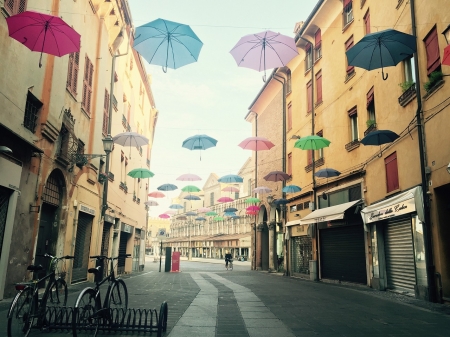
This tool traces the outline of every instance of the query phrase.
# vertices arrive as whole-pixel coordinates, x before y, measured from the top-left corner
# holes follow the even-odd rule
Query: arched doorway
[[[45,268],[38,273],[39,278],[43,277],[48,269],[50,261],[40,256],[46,253],[53,255],[56,255],[57,244],[59,229],[59,219],[61,211],[61,206],[63,198],[63,193],[65,184],[63,174],[58,170],[54,170],[47,179],[42,195],[42,202],[40,215],[39,228],[35,255],[35,264],[40,264]]]

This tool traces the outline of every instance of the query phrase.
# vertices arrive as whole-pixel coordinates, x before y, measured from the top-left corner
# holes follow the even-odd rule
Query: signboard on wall
[[[402,215],[416,211],[415,200],[412,198],[407,200],[381,208],[375,210],[367,213],[364,213],[365,223],[370,223],[390,218]]]

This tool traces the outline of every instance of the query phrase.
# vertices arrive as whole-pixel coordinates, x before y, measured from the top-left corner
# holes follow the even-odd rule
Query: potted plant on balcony
[[[429,75],[429,79],[428,81],[424,83],[424,88],[428,94],[443,78],[443,73],[440,71],[434,71]]]
[[[407,91],[415,82],[411,80],[407,81],[397,84],[401,87],[403,93]]]
[[[366,121],[367,128],[371,128],[375,123],[376,125],[376,121],[374,119],[370,119]]]
[[[105,179],[108,179],[107,174],[103,172],[100,172],[98,177],[98,181],[99,183],[103,183],[107,180]]]

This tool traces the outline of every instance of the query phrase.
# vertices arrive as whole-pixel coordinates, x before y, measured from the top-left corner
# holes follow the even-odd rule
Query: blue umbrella
[[[224,216],[229,217],[230,217],[237,215],[233,212],[224,212]]]
[[[206,218],[202,217],[198,217],[194,219],[197,221],[206,221]]]
[[[238,215],[232,215],[231,218],[234,219],[238,219],[241,217]]]
[[[180,67],[197,61],[201,49],[203,45],[201,41],[188,25],[178,23],[162,19],[158,19],[144,25],[137,27],[135,33],[135,38],[133,48],[146,59],[148,63],[162,66],[165,73],[168,68],[176,69]]]
[[[184,199],[189,200],[201,200],[201,198],[197,196],[193,195],[189,195],[185,197],[184,198]]]
[[[156,189],[158,190],[165,191],[172,191],[177,189],[178,187],[176,185],[170,184],[164,184],[160,186]]]
[[[283,198],[279,198],[281,199],[277,199],[273,202],[277,205],[284,205],[288,203],[288,200]]]
[[[225,183],[241,183],[243,182],[243,178],[238,175],[226,175],[218,179],[218,182]]]
[[[381,68],[383,81],[388,78],[388,74],[384,75],[383,67],[394,66],[403,60],[409,57],[416,52],[417,48],[416,41],[416,37],[398,31],[393,29],[388,29],[378,32],[367,34],[357,43],[346,52],[349,67],[354,66],[369,70],[377,69]]]
[[[299,186],[295,185],[289,185],[285,186],[282,190],[282,192],[287,193],[295,193],[301,191],[301,188]]]
[[[173,204],[169,206],[169,208],[174,209],[183,209],[184,207],[182,205],[178,204]]]
[[[398,138],[399,138],[399,135],[392,131],[388,130],[376,130],[378,131],[373,131],[367,134],[360,142],[364,145],[380,145],[393,142],[394,141]]]
[[[235,212],[239,210],[233,207],[228,207],[230,208],[227,208],[223,211],[226,212]]]
[[[192,136],[183,141],[182,146],[182,147],[186,148],[190,150],[205,150],[212,147],[215,147],[217,143],[217,140],[211,137],[204,134],[202,135],[198,135]],[[201,154],[200,156],[200,161],[201,159]]]
[[[324,169],[318,170],[314,175],[321,178],[326,178],[339,176],[341,173],[338,171],[334,169],[330,168],[326,168]]]
[[[195,216],[198,214],[196,212],[190,211],[185,214],[187,216]]]

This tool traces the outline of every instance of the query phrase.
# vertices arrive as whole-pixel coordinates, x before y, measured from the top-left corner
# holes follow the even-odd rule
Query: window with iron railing
[[[36,131],[37,121],[40,109],[42,108],[43,104],[43,103],[38,100],[30,91],[28,91],[26,104],[25,108],[24,121],[23,123],[24,127],[31,131],[33,133]]]

